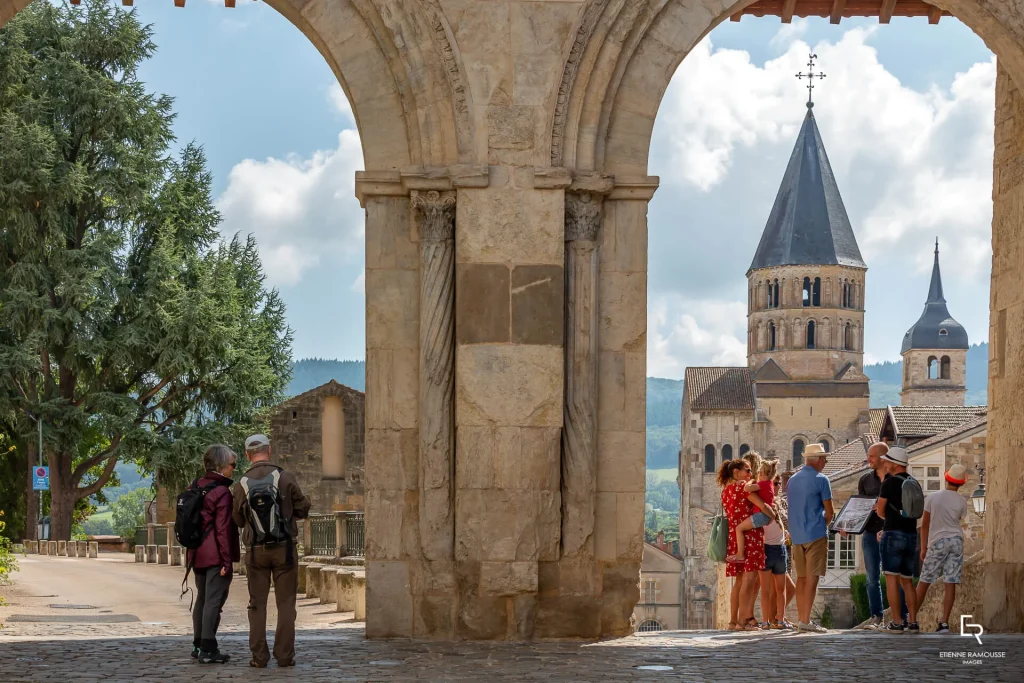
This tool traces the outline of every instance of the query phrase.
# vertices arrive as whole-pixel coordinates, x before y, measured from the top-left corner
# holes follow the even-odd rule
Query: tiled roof
[[[979,427],[987,425],[987,412],[952,429],[942,432],[931,437],[918,442],[908,448],[908,453],[914,453],[953,438]]]
[[[869,410],[869,434],[873,439],[878,440],[887,414],[887,408],[873,408]]]
[[[955,428],[988,411],[986,406],[889,406],[894,419],[894,426],[897,437],[929,437]]]
[[[750,374],[746,367],[688,367],[685,371],[685,386],[684,391],[691,409],[696,410],[754,410],[755,404]]]
[[[861,436],[830,453],[823,473],[831,479],[835,475],[843,473],[847,470],[859,467],[865,462],[867,450],[874,441],[870,436]]]
[[[273,407],[271,412],[276,413],[284,409],[288,408],[313,396],[323,393],[329,395],[340,395],[347,392],[351,395],[363,396],[363,393],[346,385],[344,385],[333,379],[332,380],[292,397]]]

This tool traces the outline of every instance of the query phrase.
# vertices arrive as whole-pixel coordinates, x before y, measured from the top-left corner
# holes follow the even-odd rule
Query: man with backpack
[[[903,633],[918,634],[920,630],[917,620],[918,603],[913,578],[917,568],[918,552],[917,520],[923,515],[924,497],[919,482],[907,474],[908,455],[903,447],[891,447],[881,458],[885,462],[888,474],[882,483],[875,509],[876,514],[883,519],[883,532],[880,545],[882,570],[887,577],[886,588],[889,605],[899,605],[901,584],[906,599],[909,624],[905,627],[893,620],[879,630],[889,633]]]
[[[246,438],[245,449],[252,466],[232,488],[234,522],[243,529],[242,538],[248,550],[246,564],[250,597],[248,608],[250,628],[249,644],[252,654],[251,667],[265,668],[271,657],[266,637],[267,604],[272,578],[278,612],[273,655],[280,667],[293,666],[298,566],[295,544],[297,533],[296,519],[307,518],[311,504],[309,498],[302,494],[295,476],[270,463],[271,451],[269,438],[261,433]]]

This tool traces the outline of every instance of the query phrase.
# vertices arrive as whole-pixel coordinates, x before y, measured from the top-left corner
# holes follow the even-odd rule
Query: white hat
[[[821,458],[828,457],[828,453],[820,443],[813,443],[808,445],[807,445],[803,452],[803,457],[806,461],[807,458]]]
[[[265,434],[255,434],[248,437],[245,442],[245,450],[249,451],[270,445],[270,440]]]
[[[908,456],[907,452],[904,448],[896,446],[889,449],[887,453],[881,456],[881,459],[889,461],[901,466],[906,467],[908,463]]]
[[[968,476],[966,467],[961,464],[954,464],[949,468],[945,474],[946,481],[958,485],[963,485],[967,480]]]

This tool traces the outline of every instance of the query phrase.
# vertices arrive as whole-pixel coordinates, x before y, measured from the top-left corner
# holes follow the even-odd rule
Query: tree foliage
[[[78,8],[35,2],[0,30],[0,251],[0,412],[15,414],[17,435],[28,439],[35,428],[30,416],[41,416],[44,424],[44,450],[51,469],[53,538],[69,538],[75,503],[96,493],[108,482],[118,459],[135,462],[173,486],[191,478],[203,449],[212,442],[236,443],[261,410],[279,400],[288,378],[291,337],[277,291],[265,289],[255,240],[220,238],[220,217],[211,199],[211,180],[201,148],[190,143],[172,157],[172,99],[152,94],[138,78],[138,66],[155,52],[150,28],[139,23],[135,15],[100,0],[90,0]]]
[[[144,502],[153,499],[153,491],[148,488],[138,488],[119,497],[111,506],[112,516],[111,526],[114,532],[123,538],[130,539],[134,537],[135,528],[143,523],[144,519],[143,508]]]

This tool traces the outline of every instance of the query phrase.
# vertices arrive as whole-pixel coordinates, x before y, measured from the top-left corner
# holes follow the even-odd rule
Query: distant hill
[[[326,383],[333,379],[340,383],[360,391],[365,391],[365,362],[348,360],[343,361],[323,359],[303,359],[293,362],[292,377],[286,391],[288,397],[297,395]]]
[[[646,405],[647,425],[647,467],[654,469],[673,468],[677,466],[680,437],[681,404],[683,387],[683,381],[648,376]],[[361,391],[365,391],[365,362],[318,359],[303,359],[293,363],[293,377],[286,393],[292,396],[324,384],[332,379]],[[870,381],[871,407],[879,407],[898,403],[902,379],[902,362],[884,362],[866,366],[864,370]],[[966,404],[971,405],[983,405],[987,403],[987,375],[988,353],[987,343],[972,345],[967,354]]]

